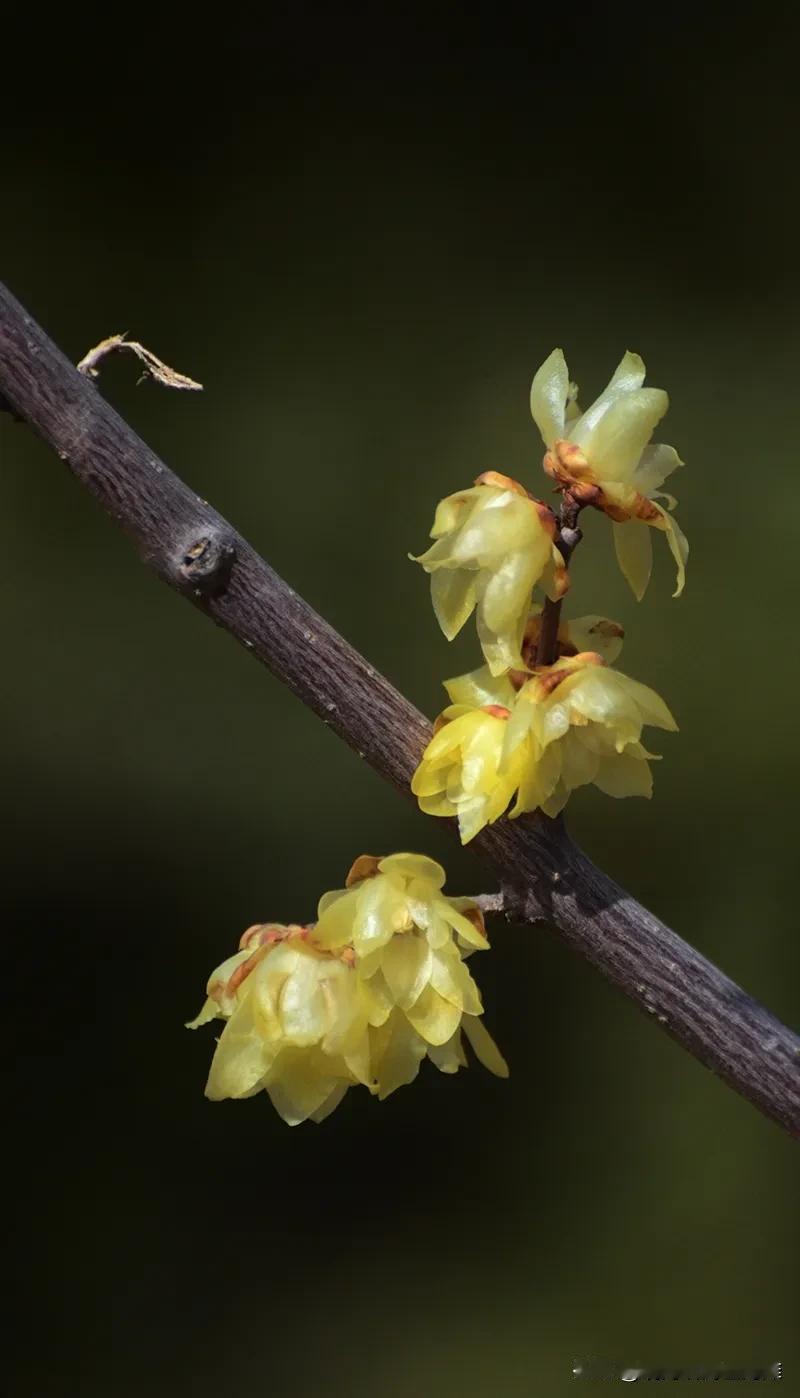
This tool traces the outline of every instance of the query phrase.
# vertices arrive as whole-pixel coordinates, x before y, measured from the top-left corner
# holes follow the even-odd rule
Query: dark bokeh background
[[[692,551],[686,595],[675,603],[665,546],[645,605],[636,606],[615,570],[605,521],[588,519],[572,604],[627,623],[626,669],[663,692],[678,716],[650,806],[583,792],[570,809],[573,831],[603,865],[782,1017],[798,1021],[796,560],[800,537],[796,381],[798,313],[795,31],[783,6],[729,13],[658,6],[630,19],[619,9],[482,22],[476,9],[330,11],[300,4],[199,32],[195,16],[131,12],[53,34],[6,103],[2,243],[6,279],[70,356],[124,328],[207,387],[192,399],[136,386],[130,362],[110,365],[102,389],[163,456],[243,530],[288,579],[428,713],[440,707],[439,681],[475,660],[471,628],[449,649],[434,625],[424,577],[405,558],[422,547],[436,499],[492,466],[536,482],[541,449],[526,409],[530,374],[556,343],[590,397],[630,346],[673,400],[665,435],[690,463],[675,484]],[[453,892],[476,892],[486,878],[476,859],[401,800],[243,652],[150,576],[86,494],[26,429],[0,420],[3,496],[4,894],[10,948],[6,1111],[19,1353],[7,1390],[15,1395],[460,1395],[574,1392],[573,1363],[595,1354],[630,1363],[764,1363],[797,1356],[797,1154],[787,1137],[714,1079],[546,934],[503,928],[478,968],[492,1027],[513,1066],[508,1084],[473,1069],[450,1081],[430,1070],[382,1106],[355,1092],[325,1125],[286,1129],[263,1099],[212,1106],[201,1096],[213,1035],[185,1033],[209,972],[254,919],[306,919],[361,850],[423,849],[446,860]]]

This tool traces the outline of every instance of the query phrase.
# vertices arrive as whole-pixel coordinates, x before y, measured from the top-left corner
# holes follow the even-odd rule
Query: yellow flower
[[[652,777],[648,763],[653,756],[640,743],[643,725],[647,724],[675,732],[677,725],[665,704],[653,690],[606,666],[601,654],[586,651],[539,668],[520,691],[506,729],[502,765],[515,765],[518,748],[528,757],[511,817],[539,808],[551,817],[559,814],[573,789],[591,783],[610,796],[652,795]]]
[[[213,972],[208,984],[208,998],[198,1017],[187,1027],[196,1028],[216,1017],[227,1020],[214,1055],[205,1094],[212,1100],[247,1097],[265,1089],[279,1114],[292,1126],[309,1118],[319,1122],[336,1107],[351,1084],[370,1084],[369,1031],[351,953],[322,950],[311,942],[307,928],[269,924],[249,929],[242,939],[242,949]]]
[[[480,476],[472,488],[454,494],[439,502],[430,536],[437,541],[417,560],[431,576],[431,594],[435,615],[446,638],[453,639],[477,606],[477,632],[486,661],[494,675],[521,663],[520,643],[534,585],[540,583],[550,596],[562,596],[569,584],[562,556],[554,544],[556,521],[551,509],[529,495],[519,483],[499,473],[488,472]]]
[[[463,844],[504,813],[515,796],[511,817],[539,808],[552,817],[562,809],[572,789],[591,782],[611,796],[651,795],[652,781],[648,762],[652,757],[639,742],[644,723],[675,731],[675,722],[662,700],[649,688],[606,666],[605,657],[596,651],[574,652],[574,642],[590,635],[612,656],[621,648],[621,628],[601,617],[586,617],[563,625],[559,633],[561,656],[554,664],[493,679],[486,666],[445,683],[453,705],[444,711],[411,783],[421,808],[428,814],[457,817]],[[535,629],[531,643],[535,651]]]
[[[493,678],[487,666],[445,682],[445,688],[454,702],[442,712],[412,780],[411,788],[424,812],[431,815],[457,818],[462,843],[466,843],[486,825],[494,822],[505,812],[518,787],[528,756],[525,743],[519,744],[501,771],[506,725],[516,699],[516,693],[509,676]]]
[[[652,567],[652,546],[648,526],[664,531],[677,568],[676,597],[684,588],[688,542],[671,514],[677,501],[658,490],[668,475],[683,463],[671,446],[650,443],[651,434],[668,409],[668,395],[662,390],[643,387],[646,366],[637,354],[626,353],[605,390],[586,412],[581,413],[576,401],[577,387],[570,383],[563,351],[556,348],[536,373],[531,390],[531,411],[548,450],[544,459],[545,470],[581,504],[592,505],[606,513],[614,522],[615,547],[620,567],[638,600],[644,595]],[[656,502],[663,499],[667,508]]]
[[[211,974],[204,1009],[187,1027],[194,1029],[216,1018],[226,1021],[213,1058],[205,1095],[214,1100],[249,1097],[264,1089],[278,1112],[291,1126],[308,1119],[320,1122],[337,1106],[350,1086],[362,1085],[381,1099],[415,1078],[426,1054],[442,1072],[453,1073],[466,1064],[462,1030],[480,1062],[498,1076],[508,1076],[508,1068],[480,1018],[484,1010],[478,989],[464,962],[471,951],[488,948],[481,910],[468,898],[450,898],[443,893],[444,872],[436,862],[419,855],[399,854],[382,859],[364,855],[352,866],[346,888],[323,895],[316,926],[261,924],[246,930],[238,951]]]
[[[442,892],[445,874],[440,865],[421,855],[398,854],[383,858],[363,856],[353,866],[345,888],[322,896],[314,936],[317,945],[335,951],[347,947],[353,950],[362,1005],[368,1021],[373,1085],[381,1099],[415,1078],[426,1053],[441,1071],[454,1072],[465,1063],[461,1035],[463,1029],[478,1059],[495,1074],[507,1076],[506,1064],[479,1018],[483,1011],[480,993],[464,962],[465,955],[488,946],[480,910],[470,899],[448,897]]]

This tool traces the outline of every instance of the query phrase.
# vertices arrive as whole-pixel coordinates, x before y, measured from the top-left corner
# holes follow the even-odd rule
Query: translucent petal
[[[442,1045],[429,1045],[427,1051],[428,1056],[438,1069],[443,1073],[452,1074],[457,1072],[460,1067],[467,1067],[467,1062],[461,1042],[461,1034],[459,1029],[451,1038]]]
[[[279,1015],[285,1038],[297,1047],[316,1043],[326,1033],[330,1020],[330,1007],[321,984],[320,960],[311,954],[299,958],[295,972],[286,978],[279,1002]]]
[[[318,920],[314,929],[314,939],[322,945],[332,947],[343,946],[352,940],[353,924],[357,906],[358,886],[348,890],[335,890],[323,895],[318,906]]]
[[[555,349],[536,372],[531,386],[530,403],[532,416],[547,447],[552,447],[555,441],[564,437],[565,421],[565,408],[570,388],[568,370],[562,349]]]
[[[287,1124],[296,1125],[319,1112],[340,1083],[332,1073],[324,1076],[315,1071],[312,1062],[289,1051],[280,1057],[275,1074],[266,1084],[266,1089],[275,1108]]]
[[[610,664],[616,660],[622,649],[624,634],[623,628],[617,623],[598,615],[591,614],[580,618],[570,619],[566,624],[566,634],[570,644],[579,652],[593,651],[599,654]]]
[[[476,587],[477,573],[468,571],[464,568],[451,569],[443,568],[431,573],[431,600],[436,619],[443,633],[448,640],[452,640],[459,632],[473,611],[476,603]]]
[[[417,1077],[421,1060],[426,1056],[427,1044],[414,1030],[401,1011],[395,1009],[389,1019],[382,1027],[370,1031],[372,1053],[379,1098],[383,1100],[398,1088],[411,1082]]]
[[[649,798],[652,793],[652,775],[647,762],[631,755],[627,752],[600,759],[594,783],[604,793],[613,797],[641,796]]]
[[[479,707],[488,704],[496,704],[511,708],[514,702],[515,692],[506,675],[493,676],[488,666],[484,665],[473,671],[445,681],[444,686],[453,704],[468,705]]]
[[[648,525],[638,520],[631,520],[623,523],[613,522],[614,543],[618,563],[637,600],[642,600],[650,578],[652,566],[652,538]]]
[[[454,931],[468,944],[477,948],[483,949],[488,946],[488,941],[476,925],[455,906],[451,900],[443,900],[441,911],[443,917]]]
[[[594,779],[600,759],[582,740],[583,730],[572,728],[561,741],[562,767],[562,777],[568,788],[573,789],[589,783]]]
[[[488,816],[487,811],[488,799],[485,795],[467,799],[458,803],[456,810],[458,821],[460,842],[464,845],[470,842],[488,822]]]
[[[309,1114],[309,1118],[318,1124],[328,1117],[344,1098],[350,1084],[343,1082],[334,1088],[319,1108]]]
[[[638,463],[655,427],[667,411],[669,404],[668,396],[663,390],[644,388],[617,398],[582,444],[593,471],[599,479],[629,483]]]
[[[461,1019],[461,1009],[444,999],[429,983],[412,1007],[406,1011],[407,1018],[426,1043],[441,1044],[451,1037],[458,1027]]]
[[[458,810],[445,794],[439,795],[419,795],[418,800],[420,809],[423,813],[438,817],[452,817],[458,815]]]
[[[394,887],[386,876],[380,875],[357,887],[358,899],[356,913],[353,923],[352,942],[361,956],[389,942],[395,932],[402,930],[409,921],[404,894]]]
[[[246,1025],[237,1026],[237,1015],[228,1022],[216,1048],[205,1090],[206,1096],[211,1100],[241,1097],[249,1093],[260,1081],[269,1067],[272,1056],[265,1043],[252,1028]]]
[[[509,1068],[499,1049],[480,1018],[473,1016],[465,1016],[462,1022],[463,1029],[477,1058],[490,1072],[502,1078],[509,1078]]]
[[[521,776],[517,800],[511,812],[512,817],[542,807],[560,779],[562,754],[560,743],[553,743],[542,751],[538,751],[536,757],[530,757]]]
[[[394,1002],[387,986],[381,970],[377,970],[375,974],[367,979],[359,977],[358,986],[358,993],[367,1018],[370,1025],[377,1027],[385,1023],[394,1008]]]
[[[665,703],[655,691],[626,675],[615,672],[615,676],[620,686],[636,704],[641,714],[644,723],[670,731],[677,731],[678,726],[673,716]]]
[[[551,818],[555,818],[560,814],[567,802],[569,797],[569,789],[564,781],[559,781],[549,796],[541,803],[541,808],[544,813]]]
[[[389,873],[394,872],[399,873],[406,880],[421,880],[438,890],[444,886],[446,875],[444,870],[440,864],[427,856],[410,853],[398,853],[381,859],[379,866],[381,872]],[[423,896],[423,889],[409,890],[413,896]]]
[[[656,506],[662,518],[661,526],[666,533],[668,544],[677,568],[677,578],[676,589],[672,596],[678,597],[682,592],[685,584],[685,568],[689,552],[689,546],[688,541],[673,516],[660,506]]]
[[[185,1027],[191,1029],[196,1029],[216,1018],[222,1017],[219,1005],[214,999],[208,998],[196,1018],[192,1021],[186,1023]]]
[[[673,471],[684,464],[674,448],[665,444],[655,443],[644,448],[636,467],[632,482],[635,488],[645,496],[649,496],[658,489]]]
[[[433,953],[430,972],[431,984],[438,994],[457,1008],[467,1014],[480,1014],[483,1008],[479,990],[457,950],[453,949],[450,955],[445,952]]]
[[[591,434],[613,404],[623,395],[630,394],[641,388],[645,375],[645,366],[640,356],[628,351],[621,360],[607,386],[594,402],[570,428],[570,440],[580,445],[584,446]]]
[[[398,1006],[408,1011],[419,998],[429,981],[432,967],[432,953],[426,938],[408,933],[395,935],[384,949],[382,960],[382,970],[389,992]]]

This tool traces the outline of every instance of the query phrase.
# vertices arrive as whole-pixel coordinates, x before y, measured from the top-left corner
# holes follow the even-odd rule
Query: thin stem
[[[558,635],[563,599],[553,600],[547,598],[544,604],[535,660],[536,667],[554,664],[558,656]],[[567,567],[574,552],[583,535],[577,525],[581,505],[566,493],[563,497],[559,515],[559,525],[555,541]]]

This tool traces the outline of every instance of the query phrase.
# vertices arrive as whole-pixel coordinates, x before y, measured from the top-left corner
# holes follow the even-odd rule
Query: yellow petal
[[[394,1001],[399,1007],[407,1011],[414,1005],[430,980],[433,954],[425,937],[409,933],[395,935],[383,952],[381,966],[388,990]]]
[[[488,666],[484,665],[473,671],[444,681],[444,686],[453,704],[481,707],[490,703],[510,708],[513,703],[516,692],[505,674],[498,677],[493,676]]]
[[[417,1077],[420,1064],[426,1053],[427,1045],[406,1019],[402,1011],[395,1009],[384,1025],[369,1032],[379,1100],[383,1100],[398,1088],[411,1082]]]
[[[641,388],[645,375],[645,365],[638,354],[627,351],[618,365],[607,386],[590,407],[570,427],[569,440],[580,445],[584,445],[598,424],[616,401],[623,395],[630,394]]]
[[[652,792],[652,775],[647,762],[631,755],[627,752],[601,759],[593,783],[606,794],[618,798],[633,796],[651,797]]]
[[[439,1045],[451,1037],[458,1027],[461,1017],[461,1009],[444,999],[429,983],[412,1007],[406,1010],[407,1018],[419,1035],[428,1043]]]
[[[676,565],[677,571],[676,589],[672,596],[678,597],[682,592],[685,585],[685,569],[689,551],[688,541],[672,515],[660,506],[656,505],[662,521],[657,525],[666,532],[667,542]]]
[[[379,865],[381,872],[389,873],[397,872],[406,880],[422,880],[432,885],[433,889],[438,890],[444,886],[446,875],[441,865],[427,856],[408,853],[399,853],[383,858]]]
[[[263,1077],[271,1062],[272,1055],[264,1040],[251,1028],[245,1025],[237,1027],[235,1015],[227,1024],[218,1044],[213,1058],[205,1091],[209,1100],[221,1100],[227,1098],[239,1098],[250,1094]]]
[[[185,1027],[191,1029],[196,1029],[218,1017],[222,1017],[218,1003],[213,998],[208,998],[196,1018],[192,1021],[186,1023]]]
[[[652,495],[673,471],[684,464],[674,448],[665,444],[655,443],[645,448],[635,470],[632,482],[635,488],[646,496]]]
[[[566,637],[577,652],[593,651],[601,655],[608,664],[612,664],[621,653],[624,637],[624,628],[618,623],[598,615],[591,614],[580,618],[570,619],[565,626]]]
[[[333,948],[348,944],[352,938],[352,929],[357,905],[358,885],[348,890],[334,890],[323,895],[318,904],[318,919],[313,932],[314,940],[321,945]]]
[[[309,1114],[309,1119],[318,1124],[328,1117],[340,1103],[345,1095],[350,1085],[348,1082],[343,1082],[334,1088],[319,1108]]]
[[[536,372],[531,386],[530,403],[532,416],[542,436],[545,446],[551,448],[556,440],[563,438],[565,425],[565,409],[570,387],[568,370],[562,349],[555,349]]]
[[[618,398],[612,403],[595,428],[582,444],[589,463],[599,479],[629,483],[638,463],[655,427],[667,411],[669,404],[668,396],[662,389],[642,388]]]
[[[454,1074],[462,1067],[467,1067],[467,1060],[462,1046],[460,1029],[451,1038],[442,1045],[429,1045],[427,1049],[427,1056],[441,1072],[448,1074]]]
[[[476,596],[477,572],[468,572],[464,567],[455,569],[443,568],[431,573],[431,600],[436,619],[443,633],[448,640],[453,640],[470,616],[476,604]]]
[[[490,1072],[502,1078],[509,1078],[509,1068],[499,1049],[480,1018],[473,1016],[465,1016],[462,1022],[463,1029],[477,1058]]]
[[[614,542],[618,563],[636,598],[641,601],[645,593],[650,577],[652,566],[652,540],[648,525],[637,520],[630,520],[623,523],[613,522]]]

